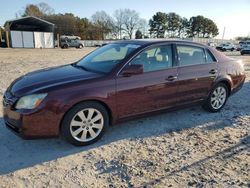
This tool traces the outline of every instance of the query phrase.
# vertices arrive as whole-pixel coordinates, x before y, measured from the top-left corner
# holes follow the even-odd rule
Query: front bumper
[[[62,117],[60,114],[56,114],[53,110],[49,110],[46,105],[42,105],[38,108],[40,109],[26,111],[18,110],[14,109],[13,106],[14,106],[16,101],[14,96],[9,95],[5,93],[3,101],[3,116],[6,127],[8,128],[16,134],[21,137],[25,139],[41,138],[48,137],[55,137],[59,135],[59,130],[60,122]]]

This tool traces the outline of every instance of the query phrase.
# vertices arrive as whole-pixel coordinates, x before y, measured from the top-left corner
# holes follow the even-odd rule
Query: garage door
[[[44,33],[42,32],[34,32],[35,47],[36,48],[45,48],[45,46]]]
[[[26,48],[34,48],[34,41],[33,32],[24,32],[22,33],[23,35],[23,47]]]
[[[54,46],[53,37],[53,33],[46,33],[48,32],[44,33],[45,47],[46,48],[53,48]]]
[[[11,43],[13,48],[22,48],[23,46],[22,32],[20,31],[11,31]]]

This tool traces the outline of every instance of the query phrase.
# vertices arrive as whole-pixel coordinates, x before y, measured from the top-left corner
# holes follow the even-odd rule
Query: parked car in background
[[[88,145],[100,139],[109,125],[137,117],[147,116],[158,111],[174,109],[201,104],[208,112],[217,112],[221,110],[230,96],[240,90],[243,85],[245,77],[243,64],[239,61],[229,58],[215,49],[202,44],[185,41],[175,40],[125,40],[115,42],[96,49],[96,50],[75,63],[71,64],[33,72],[16,79],[8,88],[4,94],[3,103],[3,115],[5,124],[13,131],[24,138],[51,137],[62,135],[66,140],[75,145]]]
[[[80,49],[84,47],[83,43],[78,39],[61,39],[60,44],[61,48],[65,49],[71,47],[79,48]]]
[[[80,40],[82,39],[78,36],[76,36],[72,34],[70,35],[62,35],[61,34],[60,39],[67,39],[65,40],[70,39],[76,39]]]
[[[249,41],[245,41],[242,46],[240,51],[241,55],[248,54],[250,54],[250,39]]]
[[[4,41],[6,40],[2,40],[1,42],[0,40],[0,47],[2,48],[6,48],[7,46],[6,42]]]
[[[223,43],[216,47],[217,50],[224,51],[232,51],[236,50],[236,46],[234,44],[230,43]]]
[[[218,45],[216,43],[212,42],[208,42],[207,45],[211,47],[215,47],[214,48]]]

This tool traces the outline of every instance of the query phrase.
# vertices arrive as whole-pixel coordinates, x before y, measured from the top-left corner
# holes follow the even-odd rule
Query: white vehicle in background
[[[62,35],[61,34],[60,39],[69,40],[67,39],[74,40],[76,39],[81,40],[81,37],[73,35],[73,34],[69,35]]]
[[[224,51],[232,51],[236,50],[236,46],[234,44],[227,42],[229,43],[223,43],[216,47],[217,50]]]

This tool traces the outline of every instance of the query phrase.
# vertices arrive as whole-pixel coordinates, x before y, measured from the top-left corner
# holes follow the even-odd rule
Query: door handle
[[[165,79],[168,81],[173,81],[178,78],[177,77],[177,76],[169,76]]]
[[[213,69],[208,72],[211,74],[216,74],[217,72],[217,70],[215,69]]]

